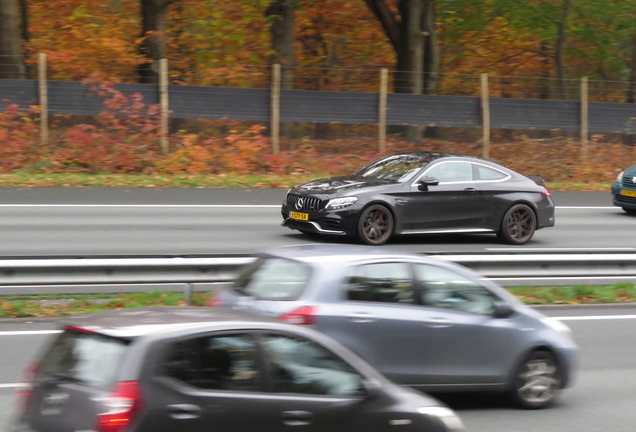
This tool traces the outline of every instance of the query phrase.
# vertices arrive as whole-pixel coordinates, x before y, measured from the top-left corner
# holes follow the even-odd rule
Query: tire
[[[527,409],[541,409],[550,406],[554,401],[561,387],[562,377],[561,369],[555,359],[553,354],[547,351],[533,351],[522,363],[517,370],[513,379],[513,383],[510,396],[513,403],[519,407]]]
[[[515,204],[505,214],[501,223],[500,229],[497,235],[502,242],[515,245],[521,245],[527,243],[533,236],[536,229],[536,216],[534,212],[528,205],[522,204]]]
[[[636,209],[629,208],[623,207],[622,208],[627,214],[632,215],[636,215]]]
[[[392,236],[394,228],[394,222],[392,214],[388,208],[379,204],[374,204],[364,209],[359,217],[357,229],[357,237],[362,243],[372,245],[380,245],[385,243]]]

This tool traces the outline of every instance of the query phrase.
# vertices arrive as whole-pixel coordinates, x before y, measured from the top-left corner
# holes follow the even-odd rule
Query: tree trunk
[[[295,53],[294,49],[295,35],[295,15],[294,6],[291,0],[276,0],[271,2],[266,10],[265,15],[270,23],[271,47],[274,52],[270,58],[270,64],[281,64],[281,90],[289,90],[294,88],[294,77],[293,68],[295,64]],[[294,123],[281,123],[280,131],[281,135],[287,137],[293,137],[295,129]]]
[[[16,79],[25,78],[25,70],[23,58],[21,50],[21,41],[20,20],[18,10],[18,5],[16,0],[0,0],[0,78],[12,78]]]
[[[435,0],[425,0],[422,19],[422,28],[424,36],[424,63],[423,92],[426,94],[435,94],[437,91],[440,62],[439,57],[439,48],[436,27],[436,17]]]
[[[564,80],[564,72],[563,49],[565,41],[565,32],[570,4],[570,0],[564,0],[562,10],[561,18],[557,25],[557,37],[555,49],[555,64],[557,75],[559,81],[561,97],[563,100],[567,99],[567,91],[566,84]]]
[[[139,65],[137,69],[140,83],[159,83],[159,60],[166,58],[167,51],[165,34],[167,29],[167,6],[178,0],[141,0],[142,32],[143,41],[140,47],[140,53],[147,58],[150,62]]]
[[[628,64],[630,69],[630,76],[626,93],[626,103],[636,103],[636,31],[632,36],[632,56]],[[634,133],[629,134],[624,134],[622,140],[623,144],[629,147],[634,147],[636,141]],[[633,126],[636,128],[636,125]]]

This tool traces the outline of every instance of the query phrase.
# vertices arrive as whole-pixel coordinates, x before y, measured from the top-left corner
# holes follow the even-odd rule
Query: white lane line
[[[61,333],[63,331],[61,330],[35,330],[33,331],[0,331],[0,336],[11,336],[32,335],[41,335]]]
[[[619,207],[615,206],[557,206],[554,208],[559,209],[602,209],[607,210],[611,209],[620,210]]]
[[[9,383],[5,384],[0,384],[0,388],[16,388],[20,387],[25,386],[25,384],[19,383]]]
[[[486,250],[491,251],[636,251],[636,247],[603,247],[597,248],[593,247],[585,248],[541,248],[539,247],[535,248],[529,247],[525,248],[521,247],[509,247],[505,248],[485,248]]]
[[[246,204],[242,205],[223,205],[189,204],[0,204],[0,207],[14,207],[21,208],[25,207],[46,208],[93,208],[91,207],[100,208],[230,208],[280,208],[282,205],[250,205]]]
[[[632,319],[636,319],[636,315],[607,315],[603,316],[574,316],[554,317],[551,318],[562,321],[568,321],[591,320],[611,320]]]

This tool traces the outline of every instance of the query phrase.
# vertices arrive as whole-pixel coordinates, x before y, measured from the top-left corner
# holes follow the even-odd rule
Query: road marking
[[[6,336],[27,335],[38,335],[53,334],[60,333],[63,331],[61,330],[36,330],[32,331],[0,331],[0,336]]]
[[[536,247],[538,248],[526,247],[528,248],[520,247],[509,247],[505,248],[485,248],[486,250],[491,251],[636,251],[636,247],[619,247],[581,248],[544,248]]]
[[[226,208],[230,209],[237,208],[280,208],[282,205],[221,205],[189,204],[0,204],[0,207],[14,207],[23,208],[21,207],[50,208],[56,207],[63,208],[78,208],[82,207],[109,208]]]
[[[607,315],[603,316],[574,316],[554,317],[551,318],[562,321],[588,320],[608,320],[631,319],[636,319],[636,315]]]
[[[619,207],[615,206],[557,206],[554,208],[559,209],[602,209],[607,210],[611,209],[620,210]]]
[[[9,383],[7,384],[0,384],[0,388],[16,388],[25,386],[27,384],[17,383]]]

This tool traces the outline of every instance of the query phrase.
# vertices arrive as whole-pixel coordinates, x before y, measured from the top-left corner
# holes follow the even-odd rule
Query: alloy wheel
[[[524,204],[517,204],[509,209],[503,219],[501,228],[499,234],[500,238],[507,243],[515,244],[519,245],[528,242],[532,237],[536,229],[536,217],[532,209]]]
[[[363,243],[375,245],[379,245],[384,243],[391,237],[393,230],[393,217],[387,208],[381,205],[374,205],[364,210],[360,218],[358,229],[358,236]]]
[[[561,379],[559,367],[553,359],[552,355],[546,352],[537,352],[529,357],[519,370],[516,378],[515,391],[517,400],[526,408],[542,408],[548,405],[552,402],[561,386]]]

